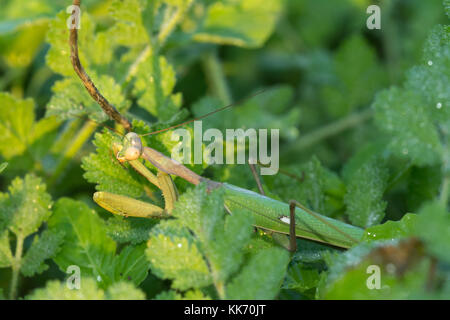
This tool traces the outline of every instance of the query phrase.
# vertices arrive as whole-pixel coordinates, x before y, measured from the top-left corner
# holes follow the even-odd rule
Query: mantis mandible
[[[208,190],[221,187],[225,189],[224,199],[225,209],[232,214],[239,209],[252,213],[255,226],[273,233],[273,235],[284,234],[290,235],[289,244],[285,246],[291,251],[296,251],[296,237],[312,240],[342,248],[349,248],[360,241],[364,233],[363,229],[323,216],[308,209],[292,199],[288,204],[236,186],[210,180],[195,173],[176,161],[149,147],[143,146],[140,136],[133,132],[128,132],[125,136],[122,143],[112,146],[117,160],[122,163],[126,161],[138,172],[162,191],[165,202],[165,208],[127,197],[106,192],[96,192],[93,197],[95,202],[112,213],[127,216],[150,218],[165,218],[170,216],[178,196],[176,188],[170,175],[175,175],[195,185],[205,182]],[[94,100],[101,106],[105,113],[128,131],[131,131],[131,123],[118,112],[98,90],[82,66],[78,54],[78,37],[77,28],[75,27],[70,30],[71,61],[75,71]],[[153,174],[139,159],[149,161],[158,171],[157,175]],[[80,0],[74,0],[73,5],[80,6]],[[217,111],[223,110],[230,106],[226,106]]]

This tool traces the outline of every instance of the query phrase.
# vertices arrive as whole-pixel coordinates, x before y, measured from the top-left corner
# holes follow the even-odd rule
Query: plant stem
[[[164,44],[167,39],[182,19],[184,16],[186,12],[192,4],[194,0],[189,0],[188,2],[175,8],[174,12],[170,15],[168,19],[163,22],[162,26],[157,38],[158,39],[159,47],[161,48]]]
[[[71,159],[76,155],[79,150],[90,137],[97,127],[97,123],[88,119],[76,136],[67,147],[58,164],[48,184],[53,185],[58,181],[65,168]]]
[[[23,245],[24,239],[22,235],[17,235],[16,243],[16,247],[15,254],[12,266],[12,276],[10,290],[10,299],[13,300],[16,298],[18,284],[21,265],[22,254],[23,250]]]
[[[232,100],[231,94],[220,62],[217,56],[217,52],[215,50],[212,52],[210,52],[205,55],[203,61],[204,69],[213,93],[221,100],[224,105],[227,105],[231,104]]]
[[[353,113],[344,118],[340,119],[336,121],[319,128],[316,130],[303,136],[292,148],[293,149],[298,152],[318,143],[321,141],[344,131],[370,119],[373,115],[373,112],[370,108],[365,110],[357,113]]]

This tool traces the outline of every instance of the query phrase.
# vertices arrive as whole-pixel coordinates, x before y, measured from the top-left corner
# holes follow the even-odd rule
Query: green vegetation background
[[[298,251],[291,257],[265,233],[252,231],[251,218],[245,214],[228,216],[223,212],[220,190],[206,197],[203,186],[193,188],[179,179],[174,179],[182,195],[171,220],[161,222],[112,216],[91,201],[95,190],[108,191],[163,205],[160,194],[133,172],[114,163],[110,147],[117,137],[98,123],[114,126],[83,88],[70,65],[66,8],[70,0],[0,0],[0,217],[0,298],[50,299],[274,299],[450,299],[449,136],[450,124],[450,30],[448,24],[450,2],[437,0],[338,0],[164,0],[83,1],[79,44],[81,60],[103,94],[132,121],[137,132],[143,133],[173,125],[246,97],[263,88],[267,91],[204,121],[204,128],[281,128],[280,158],[282,174],[263,177],[267,194],[282,201],[296,199],[317,212],[368,229],[364,242],[346,252],[298,239]],[[194,170],[209,177],[256,191],[256,185],[247,166],[192,166]],[[366,8],[371,4],[381,5],[382,30],[366,29]],[[82,271],[81,290],[69,290],[65,284],[67,266],[78,265]],[[167,154],[172,144],[169,132],[146,139],[147,144]],[[381,266],[381,290],[368,290],[368,265]]]

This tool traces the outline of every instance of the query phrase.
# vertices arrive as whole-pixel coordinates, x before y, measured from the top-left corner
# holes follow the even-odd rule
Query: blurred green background
[[[301,175],[303,168],[298,165],[315,158],[332,173],[328,177],[337,190],[339,201],[330,201],[315,208],[332,216],[342,214],[342,187],[335,174],[349,175],[348,160],[358,152],[363,153],[374,146],[367,144],[380,138],[380,132],[370,120],[372,115],[366,111],[373,101],[376,93],[382,89],[403,83],[406,71],[421,60],[424,42],[433,26],[447,21],[441,0],[287,0],[279,2],[280,10],[274,27],[264,31],[264,21],[249,31],[247,41],[237,36],[228,40],[210,41],[211,34],[191,31],[204,14],[204,7],[216,1],[204,0],[195,4],[187,17],[170,37],[161,52],[175,71],[176,77],[175,93],[182,93],[182,113],[179,119],[203,114],[212,109],[246,97],[260,88],[272,87],[271,91],[237,109],[231,109],[204,120],[211,127],[281,127],[280,161],[283,170]],[[45,61],[50,47],[48,33],[51,21],[71,3],[65,0],[30,0],[24,1],[0,0],[0,91],[9,93],[17,99],[33,98],[35,105],[34,110],[37,120],[44,118],[51,98],[53,84],[64,77],[53,70]],[[91,144],[85,144],[58,173],[58,180],[54,181],[55,168],[59,162],[58,154],[64,147],[63,135],[72,136],[82,125],[82,119],[53,123],[54,128],[39,147],[31,152],[18,153],[11,157],[5,150],[11,142],[0,140],[3,145],[0,158],[9,161],[8,169],[0,175],[0,190],[5,191],[13,178],[32,171],[43,177],[54,200],[64,195],[83,200],[93,205],[91,198],[95,188],[82,177],[81,159],[95,149]],[[398,220],[406,212],[417,210],[423,199],[432,197],[436,189],[433,176],[439,176],[439,169],[434,166],[425,169],[413,168],[414,175],[409,171],[385,196],[388,203],[385,220]],[[246,188],[255,189],[255,184],[247,167],[208,169],[205,174]],[[115,23],[110,14],[111,1],[85,0],[82,6],[96,21],[95,33],[107,30]],[[41,286],[49,279],[65,277],[53,263],[51,268],[38,277],[24,279],[22,293]],[[139,100],[132,92],[128,97],[132,104],[129,112],[154,124],[156,120],[170,122],[167,116],[138,109]],[[382,30],[368,30],[366,26],[366,8],[371,4],[378,4],[382,9]],[[282,183],[267,176],[266,183],[282,199],[299,196]],[[103,65],[99,63],[90,68],[99,74],[121,73],[121,66],[114,63]],[[218,90],[212,70],[218,61],[227,83],[225,92]],[[414,177],[420,176],[429,178],[430,185],[424,192],[430,192],[417,198]],[[7,288],[10,277],[9,269],[0,269],[0,287]],[[402,161],[389,164],[391,172],[401,172]],[[119,47],[114,53],[113,61],[123,57]],[[154,281],[147,295],[159,290]],[[104,52],[91,52],[101,62]],[[420,180],[419,189],[423,190],[425,178]]]

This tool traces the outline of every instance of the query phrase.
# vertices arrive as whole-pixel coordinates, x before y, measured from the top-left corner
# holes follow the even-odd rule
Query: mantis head
[[[133,132],[129,132],[129,133],[125,135],[122,146],[117,144],[113,146],[117,159],[122,163],[126,161],[136,160],[141,156],[143,149],[142,143],[139,135]]]

